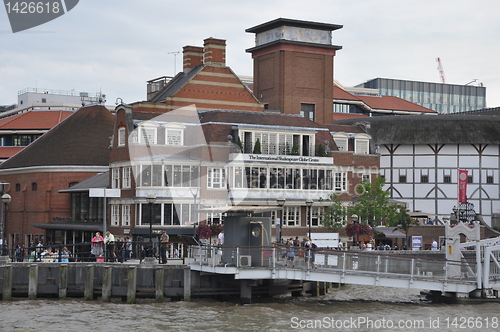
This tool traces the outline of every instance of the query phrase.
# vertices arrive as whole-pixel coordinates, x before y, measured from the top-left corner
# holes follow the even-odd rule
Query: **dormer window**
[[[349,137],[348,134],[344,133],[337,133],[333,135],[333,138],[337,146],[339,151],[348,151],[348,141]]]
[[[139,143],[152,144],[157,144],[157,125],[154,123],[149,122],[145,122],[140,124],[139,129]]]
[[[355,149],[354,153],[357,154],[369,154],[369,144],[370,136],[365,134],[359,134],[354,137],[355,143],[354,145]]]
[[[185,127],[184,125],[177,123],[170,123],[166,125],[165,126],[165,139],[166,145],[184,145],[184,139],[183,141]]]

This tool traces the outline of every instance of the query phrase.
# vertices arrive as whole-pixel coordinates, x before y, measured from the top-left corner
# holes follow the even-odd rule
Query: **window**
[[[333,135],[333,138],[340,152],[341,151],[348,151],[348,138],[349,138],[348,134],[344,133],[337,133]]]
[[[491,184],[495,183],[494,182],[494,179],[492,175],[488,175],[486,179],[486,183]]]
[[[167,140],[166,138],[167,145],[182,145],[182,131],[178,130],[167,130]]]
[[[406,175],[400,175],[399,178],[399,182],[401,183],[405,183],[407,182],[407,178]]]
[[[238,139],[241,142],[241,146],[244,153],[253,153],[257,140],[259,140],[261,148],[260,154],[281,155],[292,155],[290,154],[313,156],[315,149],[315,134],[311,133],[296,134],[280,132],[252,131],[246,131],[240,130]]]
[[[472,175],[468,175],[468,179],[467,183],[469,183],[469,184],[473,183],[473,176]]]
[[[21,186],[18,182],[16,185],[16,189],[14,189],[18,192],[21,191]]]
[[[300,207],[283,207],[284,218],[283,218],[285,222],[284,223],[285,226],[300,226]]]
[[[302,116],[312,121],[316,120],[315,119],[315,105],[313,104],[301,103],[301,108],[300,112],[301,116]]]
[[[119,225],[120,211],[120,206],[118,205],[112,205],[111,208],[111,225],[113,226],[117,226]]]
[[[423,183],[427,183],[429,182],[429,178],[428,175],[421,175],[421,181],[419,182]]]
[[[368,145],[369,141],[365,139],[356,139],[355,142],[355,153],[358,154],[368,154],[369,152],[369,150]]]
[[[345,192],[347,189],[347,173],[345,173],[337,172],[336,174],[335,172],[335,177],[334,190],[336,191]]]
[[[131,188],[131,167],[124,167],[123,170],[123,188]]]
[[[446,183],[451,183],[451,176],[449,175],[444,175],[443,182]]]
[[[179,123],[170,123],[166,125],[165,126],[165,139],[166,145],[183,145],[184,143],[183,137],[184,135],[185,126]]]
[[[226,177],[224,168],[209,168],[207,174],[207,187],[210,188],[225,188],[225,177]]]
[[[32,184],[32,191],[37,191],[37,184],[38,183],[34,182]]]
[[[112,171],[112,187],[113,189],[120,188],[120,169],[118,168],[113,168]]]
[[[124,127],[122,127],[118,129],[118,146],[125,146],[126,142],[125,132],[126,134],[126,132]]]
[[[323,207],[311,207],[310,210],[310,225],[313,227],[317,227],[321,226],[323,210]],[[307,227],[309,225],[308,223]]]
[[[130,205],[123,205],[122,208],[122,226],[130,226],[130,216],[131,212]]]
[[[151,123],[145,122],[140,125],[138,129],[139,133],[139,143],[152,144],[157,144],[157,125],[153,123]]]

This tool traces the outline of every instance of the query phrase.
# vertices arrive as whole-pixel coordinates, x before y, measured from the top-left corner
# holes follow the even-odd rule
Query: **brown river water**
[[[264,300],[256,300],[253,304],[242,306],[235,303],[206,300],[195,300],[191,302],[167,302],[159,304],[148,300],[132,305],[117,302],[102,303],[98,300],[90,302],[74,299],[64,300],[38,300],[32,301],[21,299],[10,302],[0,302],[0,331],[31,331],[35,332],[56,331],[207,331],[221,332],[250,331],[438,331],[500,331],[500,303],[464,304],[453,305],[445,304],[434,304],[424,301],[419,295],[419,291],[393,288],[383,288],[350,285],[331,290],[327,295],[319,297],[298,297],[282,296]]]

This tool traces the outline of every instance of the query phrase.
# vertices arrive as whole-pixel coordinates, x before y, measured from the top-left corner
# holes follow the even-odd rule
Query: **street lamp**
[[[352,220],[354,224],[357,224],[359,219],[358,215],[354,214],[351,216],[351,220]],[[357,245],[357,233],[356,233],[353,238],[353,246]]]
[[[311,199],[307,199],[306,201],[306,205],[308,209],[307,213],[309,224],[309,238],[312,242],[311,235],[311,208],[313,204],[313,200]]]
[[[1,196],[1,199],[4,204],[4,222],[3,220],[4,228],[4,232],[0,235],[2,235],[1,241],[2,239],[2,245],[0,249],[0,251],[3,255],[3,249],[6,244],[3,237],[5,234],[3,233],[6,233],[7,213],[7,206],[10,202],[11,200],[11,196],[7,193],[6,193]]]
[[[148,194],[146,198],[147,203],[149,204],[150,210],[150,225],[149,229],[150,243],[149,247],[150,251],[149,256],[152,257],[152,247],[153,249],[152,242],[152,234],[153,214],[153,204],[155,203],[156,199],[156,195],[154,194]]]
[[[284,225],[284,214],[283,207],[286,201],[287,200],[283,197],[281,197],[277,199],[277,203],[280,207],[281,211],[281,224],[278,231],[278,229],[277,228],[276,237],[277,243],[281,243],[282,233],[282,229]],[[278,225],[277,226],[278,228]]]
[[[196,237],[196,227],[198,220],[198,212],[197,201],[197,197],[199,193],[200,189],[199,187],[190,187],[190,191],[194,199],[194,208],[191,210],[194,210],[194,220],[193,219],[193,217],[191,218],[193,221],[192,220],[194,231],[193,236]]]

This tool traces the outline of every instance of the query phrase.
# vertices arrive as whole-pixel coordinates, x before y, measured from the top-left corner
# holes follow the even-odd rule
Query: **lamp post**
[[[351,216],[351,220],[352,220],[354,224],[357,224],[359,219],[358,215],[354,214]],[[357,233],[356,233],[353,238],[353,246],[357,245]]]
[[[198,218],[197,197],[199,193],[200,189],[199,187],[190,187],[190,191],[193,196],[194,202],[194,214],[195,216],[193,222],[192,220],[194,230],[193,237],[196,237],[196,227],[198,219]]]
[[[4,218],[3,223],[4,231],[2,234],[2,239],[1,237],[2,243],[1,249],[0,251],[3,256],[3,248],[5,247],[6,243],[4,240],[4,236],[6,232],[7,214],[7,206],[10,202],[11,201],[11,197],[8,193],[4,193],[1,197],[2,202],[4,205]]]
[[[311,208],[313,204],[313,200],[311,199],[307,199],[306,201],[306,205],[308,209],[307,214],[308,220],[309,232],[309,238],[312,242],[311,235]]]
[[[281,243],[282,233],[282,229],[284,225],[284,212],[283,207],[286,201],[287,200],[283,197],[281,197],[277,199],[277,203],[280,207],[281,211],[281,219],[280,224],[279,231],[277,230],[276,238],[277,242],[277,243]]]
[[[147,203],[149,204],[150,210],[149,237],[150,237],[149,242],[150,242],[149,249],[149,256],[151,257],[153,256],[152,247],[153,249],[152,242],[152,234],[153,214],[153,204],[155,203],[156,199],[156,195],[154,194],[148,194],[146,198]]]

